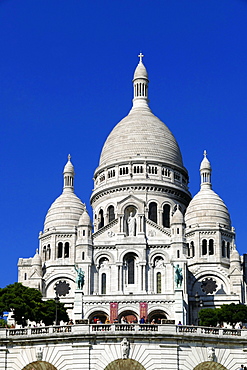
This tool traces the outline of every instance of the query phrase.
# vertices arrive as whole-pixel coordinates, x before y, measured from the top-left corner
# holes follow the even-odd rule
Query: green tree
[[[38,322],[42,321],[46,326],[53,325],[56,316],[58,322],[62,321],[67,322],[69,321],[69,318],[63,303],[59,302],[56,303],[54,300],[46,300],[48,301],[43,301],[36,306],[35,312],[36,322]]]
[[[217,326],[218,322],[218,310],[220,309],[205,308],[207,309],[202,309],[200,310],[198,315],[199,317],[199,325],[204,326]]]
[[[221,308],[213,309],[209,308],[200,310],[199,315],[198,314],[200,321],[200,325],[205,326],[217,326],[217,324],[221,324],[225,323],[229,324],[233,327],[235,327],[236,323],[240,322],[245,323],[247,322],[247,306],[240,304],[236,304],[232,303],[230,304],[222,304]]]
[[[224,304],[222,305],[218,314],[218,321],[221,323],[225,322],[233,327],[235,327],[236,323],[241,322],[247,323],[247,306],[246,306],[242,304],[236,304],[232,303],[228,305]]]
[[[46,325],[50,325],[54,323],[56,312],[56,306],[54,300],[43,301],[41,292],[36,289],[23,286],[21,283],[16,283],[9,285],[2,289],[0,289],[0,315],[2,315],[4,311],[13,312],[13,317],[16,323],[25,326],[28,320],[32,321],[39,322],[43,321]],[[69,319],[63,304],[58,301],[57,308],[57,313],[58,321],[62,320],[66,322]]]

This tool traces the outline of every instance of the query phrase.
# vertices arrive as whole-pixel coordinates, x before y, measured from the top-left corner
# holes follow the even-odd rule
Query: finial
[[[207,153],[205,149],[203,154],[205,158],[207,155]]]
[[[70,153],[69,155],[68,153],[68,161],[70,161],[71,157]]]
[[[138,56],[140,59],[140,61],[138,62],[142,63],[142,59],[144,56],[141,51],[140,54]]]

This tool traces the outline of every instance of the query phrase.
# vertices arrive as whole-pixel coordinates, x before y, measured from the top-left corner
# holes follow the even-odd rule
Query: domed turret
[[[91,220],[89,215],[87,211],[87,210],[86,208],[80,217],[79,221],[78,226],[92,226]]]
[[[176,224],[183,224],[184,222],[184,217],[178,205],[176,209],[176,210],[173,215],[171,219],[171,225]]]
[[[44,227],[44,232],[52,228],[65,229],[77,226],[79,219],[85,208],[85,205],[81,201],[74,193],[74,168],[71,162],[71,155],[68,156],[68,161],[64,168],[63,175],[64,173],[64,183],[63,192],[53,203],[47,213],[45,220]]]
[[[38,250],[37,248],[36,253],[32,259],[32,266],[37,266],[41,267],[42,263],[41,257],[40,256],[38,252]]]
[[[209,162],[206,156],[206,152],[204,152],[204,158],[202,162],[200,167],[201,179],[201,189],[194,197],[191,201],[186,211],[185,218],[185,222],[187,227],[192,227],[196,225],[202,226],[203,225],[210,225],[214,226],[219,225],[222,227],[229,229],[231,228],[231,223],[229,213],[227,208],[225,204],[221,198],[212,190],[211,177],[211,167]]]

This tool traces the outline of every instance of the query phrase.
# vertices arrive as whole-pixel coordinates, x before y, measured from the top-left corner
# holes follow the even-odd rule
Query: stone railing
[[[154,324],[127,324],[118,323],[114,324],[87,324],[69,325],[59,326],[39,327],[35,327],[8,329],[4,328],[0,329],[0,338],[7,337],[16,337],[25,336],[25,337],[54,335],[56,336],[69,334],[74,335],[103,334],[106,332],[112,335],[115,333],[125,333],[129,332],[137,334],[141,334],[142,332],[155,333],[162,335],[181,335],[214,336],[226,336],[243,337],[247,338],[247,330],[222,328],[206,327],[184,325],[160,324],[162,325]]]
[[[221,335],[240,336],[247,336],[247,330],[235,329],[222,328],[212,327],[188,326],[178,325],[177,327],[176,325],[177,331],[177,333],[188,333],[212,335]]]

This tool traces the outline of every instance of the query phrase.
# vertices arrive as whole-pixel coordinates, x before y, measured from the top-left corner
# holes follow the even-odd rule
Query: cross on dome
[[[138,62],[142,63],[142,59],[144,56],[141,51],[140,54],[138,56],[140,59],[140,61]]]
[[[205,158],[207,155],[207,151],[205,149],[203,154]]]
[[[71,159],[71,155],[69,153],[68,155],[68,161],[72,160]]]

